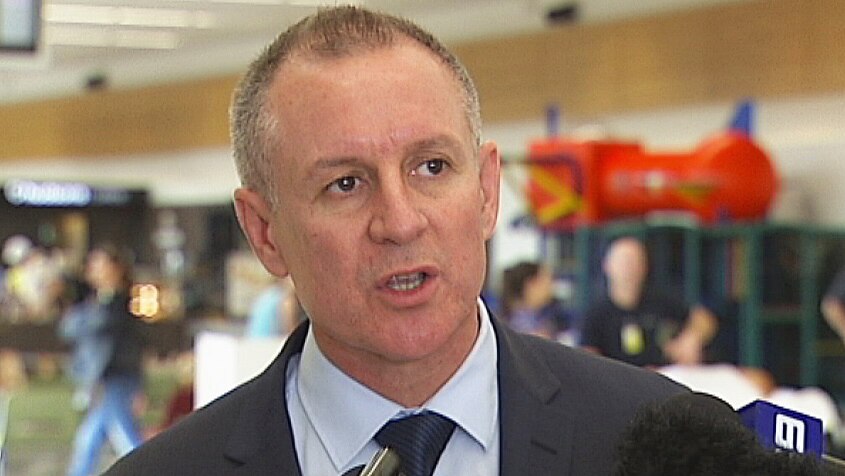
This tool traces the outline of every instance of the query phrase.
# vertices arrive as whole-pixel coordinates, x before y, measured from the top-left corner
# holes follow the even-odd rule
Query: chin
[[[406,360],[419,360],[435,354],[444,354],[460,345],[462,327],[452,325],[448,327],[440,326],[427,332],[420,332],[418,327],[409,332],[401,332],[385,343],[397,356],[401,356]],[[475,336],[467,345],[471,347]]]

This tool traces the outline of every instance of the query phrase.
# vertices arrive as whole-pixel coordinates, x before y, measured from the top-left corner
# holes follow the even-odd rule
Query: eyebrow
[[[346,166],[359,165],[361,164],[361,159],[354,156],[342,156],[338,157],[333,157],[321,158],[316,161],[311,168],[312,170],[327,169]]]
[[[446,148],[453,149],[460,149],[461,145],[459,141],[447,135],[439,135],[433,137],[421,139],[410,143],[403,148],[403,153],[407,154],[421,151]],[[366,166],[362,158],[354,155],[347,155],[343,156],[318,158],[310,168],[312,171],[327,170],[340,167],[361,166]]]
[[[447,148],[460,149],[461,145],[459,141],[448,135],[439,135],[434,137],[419,140],[411,143],[405,149],[406,152],[443,148]]]

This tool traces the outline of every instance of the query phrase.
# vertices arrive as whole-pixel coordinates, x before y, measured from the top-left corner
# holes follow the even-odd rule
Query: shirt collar
[[[498,418],[497,350],[496,339],[485,304],[478,299],[479,333],[473,348],[459,369],[435,395],[421,408],[405,408],[379,395],[342,372],[324,356],[318,347],[310,327],[302,352],[298,377],[298,393],[306,415],[336,468],[344,467],[367,445],[384,423],[392,418],[428,409],[446,415],[486,450],[492,445]]]
[[[498,420],[498,394],[497,361],[498,357],[496,338],[486,307],[479,298],[478,304],[480,323],[480,331],[473,349],[458,370],[424,407],[442,414],[454,421],[486,450],[492,445]]]

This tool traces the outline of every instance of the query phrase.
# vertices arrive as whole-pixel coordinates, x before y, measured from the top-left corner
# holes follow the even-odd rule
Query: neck
[[[623,286],[617,285],[611,285],[609,288],[609,298],[618,308],[629,310],[635,308],[639,303],[642,291],[642,286],[628,285]]]
[[[527,297],[520,302],[520,307],[531,310],[536,310],[541,308],[545,304],[545,300],[541,297]]]
[[[468,321],[468,326],[461,326],[452,337],[439,348],[434,350],[423,358],[398,361],[373,353],[347,352],[342,355],[332,355],[324,354],[335,365],[351,377],[380,395],[407,408],[420,407],[432,398],[455,373],[463,363],[471,351],[479,334],[479,320]],[[320,345],[320,337],[315,328],[315,338],[322,351],[324,347]]]
[[[114,296],[115,292],[115,288],[111,287],[101,287],[96,290],[96,294],[97,298],[100,302],[106,302],[110,300]]]

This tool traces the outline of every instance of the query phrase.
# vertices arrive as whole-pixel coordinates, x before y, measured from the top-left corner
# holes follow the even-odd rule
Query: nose
[[[400,181],[399,183],[382,183],[372,203],[373,209],[369,230],[370,237],[374,242],[401,245],[411,242],[422,234],[428,224],[428,219],[420,210],[420,204],[413,191],[404,183]]]

